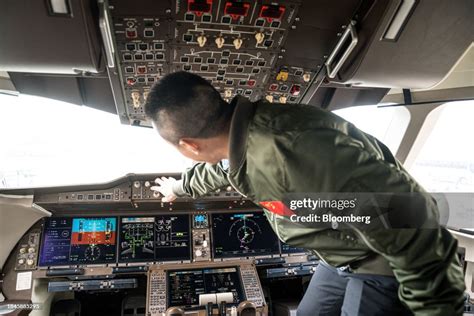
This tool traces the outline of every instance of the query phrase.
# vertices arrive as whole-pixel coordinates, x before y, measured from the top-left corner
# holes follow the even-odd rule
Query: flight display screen
[[[191,242],[189,215],[160,215],[149,217],[122,217],[121,220],[119,251],[119,261],[123,262],[144,261],[151,261],[155,260],[159,261],[190,260],[190,250]]]
[[[116,241],[117,221],[115,217],[73,218],[53,218],[45,219],[39,266],[69,265],[84,264],[113,263],[116,261]]]
[[[199,305],[199,294],[206,294],[232,292],[234,298],[233,302],[225,302],[228,304],[236,304],[245,299],[244,297],[238,267],[226,267],[224,268],[213,268],[190,270],[168,271],[167,274],[169,295],[168,298],[168,306],[194,306]]]
[[[279,241],[276,235],[273,231],[263,212],[251,212],[247,213],[228,213],[212,214],[212,229],[214,244],[214,257],[217,258],[247,256],[255,256],[279,253]]]

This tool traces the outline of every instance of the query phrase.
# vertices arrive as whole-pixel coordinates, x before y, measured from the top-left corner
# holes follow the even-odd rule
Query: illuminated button
[[[143,60],[143,54],[135,54],[134,57],[135,60]]]
[[[200,68],[201,71],[208,71],[209,67],[210,66],[204,65],[203,64]]]
[[[233,85],[233,80],[226,80],[225,84],[228,85]]]
[[[154,37],[154,30],[150,29],[146,29],[145,31],[144,29],[144,36],[147,37]]]
[[[126,49],[130,51],[132,51],[136,49],[136,44],[132,43],[127,43],[126,45]]]
[[[237,59],[236,59],[234,60],[233,61],[233,65],[240,65],[241,64],[241,60]]]
[[[194,15],[193,13],[186,13],[184,18],[186,22],[187,21],[194,21],[195,16]]]
[[[126,37],[129,38],[135,38],[137,37],[137,33],[136,29],[127,29],[126,32]]]
[[[236,70],[237,73],[242,73],[244,70],[244,68],[242,67],[237,67]]]
[[[188,42],[194,41],[193,40],[193,35],[191,34],[184,34],[183,37],[183,41]]]
[[[253,74],[258,74],[260,71],[260,69],[258,68],[253,68],[252,71]]]
[[[265,24],[265,20],[261,18],[260,18],[256,20],[255,25],[260,27],[264,25]]]
[[[155,58],[158,60],[163,60],[164,58],[164,54],[162,53],[157,53],[156,55],[155,53]]]
[[[189,61],[189,57],[181,57],[181,62],[184,63],[188,63]]]
[[[225,69],[219,69],[217,72],[217,74],[221,76],[225,75]]]
[[[276,91],[278,88],[278,84],[271,84],[269,88],[269,90],[274,91]]]
[[[162,50],[164,48],[163,43],[155,43],[154,46],[155,50]]]
[[[283,85],[279,87],[281,88],[278,90],[283,91],[287,91],[288,90],[288,86],[287,85]]]
[[[253,66],[254,65],[254,61],[252,60],[247,60],[245,63],[246,66]]]
[[[216,59],[214,58],[208,58],[207,61],[208,64],[214,64],[216,61]]]
[[[252,87],[255,86],[256,81],[252,79],[247,81],[247,85]]]
[[[194,59],[194,63],[202,63],[202,58],[200,57],[195,57]]]
[[[299,76],[303,75],[303,71],[301,70],[296,70],[294,74],[295,76]]]
[[[248,90],[245,91],[245,95],[251,95],[253,91],[248,89]]]
[[[222,53],[222,57],[229,57],[230,55],[230,51],[223,51]]]
[[[226,24],[230,24],[231,22],[231,17],[227,16],[223,16],[225,17],[222,17],[222,23]]]
[[[276,80],[279,81],[287,81],[288,79],[288,70],[284,69],[283,69],[281,70],[280,70],[276,77]]]
[[[130,54],[124,54],[123,57],[125,61],[131,61],[132,59],[132,55]]]
[[[191,69],[191,65],[184,65],[183,68],[184,71],[190,71]]]
[[[139,49],[144,51],[148,49],[148,44],[146,43],[141,43],[138,45]]]
[[[208,14],[206,14],[202,16],[202,21],[206,23],[207,23],[211,22],[212,16]]]
[[[293,85],[290,90],[290,94],[293,96],[297,96],[299,95],[301,91],[301,87],[298,85]]]
[[[264,67],[266,64],[266,62],[264,61],[259,61],[258,64],[259,67]]]
[[[133,73],[134,71],[134,67],[126,67],[125,70],[126,73]]]
[[[145,54],[145,60],[153,60],[154,59],[154,55],[152,54]]]
[[[273,44],[273,40],[265,40],[263,44],[265,47],[271,47]]]
[[[274,28],[278,28],[280,25],[280,21],[272,21],[270,25],[270,27]]]
[[[228,64],[228,59],[224,58],[223,57],[220,61],[220,64]]]
[[[137,71],[139,74],[143,74],[147,72],[147,70],[146,66],[139,66],[137,67]]]

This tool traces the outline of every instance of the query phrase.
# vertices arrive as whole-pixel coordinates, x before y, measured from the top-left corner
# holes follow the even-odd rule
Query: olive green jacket
[[[282,201],[287,193],[296,192],[419,192],[423,197],[423,204],[419,210],[426,219],[438,218],[436,202],[423,190],[384,146],[373,137],[364,133],[333,113],[312,106],[272,104],[263,101],[252,103],[240,97],[231,101],[235,108],[230,129],[230,167],[227,172],[220,164],[215,165],[200,163],[187,170],[175,191],[179,196],[185,193],[195,198],[229,185],[258,204],[264,201]],[[462,270],[457,257],[457,242],[447,230],[438,226],[428,229],[388,229],[381,225],[374,229],[320,229],[303,227],[283,216],[277,215],[266,210],[266,215],[279,238],[288,244],[312,250],[322,260],[334,266],[354,265],[356,273],[368,273],[394,275],[400,284],[398,297],[418,316],[433,316],[462,315],[464,286]]]

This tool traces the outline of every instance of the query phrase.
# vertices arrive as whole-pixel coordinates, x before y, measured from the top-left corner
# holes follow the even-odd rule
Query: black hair
[[[171,142],[177,144],[180,139],[185,138],[208,138],[222,134],[229,125],[233,111],[233,107],[223,100],[218,91],[205,79],[197,75],[188,72],[180,71],[165,76],[153,85],[149,93],[145,105],[145,113],[148,119],[152,121],[157,128],[162,137]]]

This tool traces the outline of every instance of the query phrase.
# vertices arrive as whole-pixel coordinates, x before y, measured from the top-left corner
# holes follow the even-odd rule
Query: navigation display
[[[212,228],[214,244],[214,257],[219,258],[245,256],[254,256],[279,253],[279,241],[267,220],[263,212],[251,212],[249,213],[230,213],[212,214]]]
[[[116,227],[117,225],[115,217],[106,217],[102,218],[47,218],[45,221],[39,266],[65,265],[107,263],[114,263],[116,260]]]
[[[168,271],[167,274],[169,291],[168,302],[168,306],[194,306],[199,304],[199,295],[217,293],[232,292],[234,298],[233,302],[225,302],[228,304],[236,304],[245,299],[243,292],[239,274],[239,270],[235,267],[227,267],[225,268],[217,268],[193,270]]]
[[[138,261],[151,261],[155,260],[160,261],[190,260],[190,224],[188,215],[160,215],[151,217],[121,217],[121,222],[119,252],[119,261],[125,262]]]

